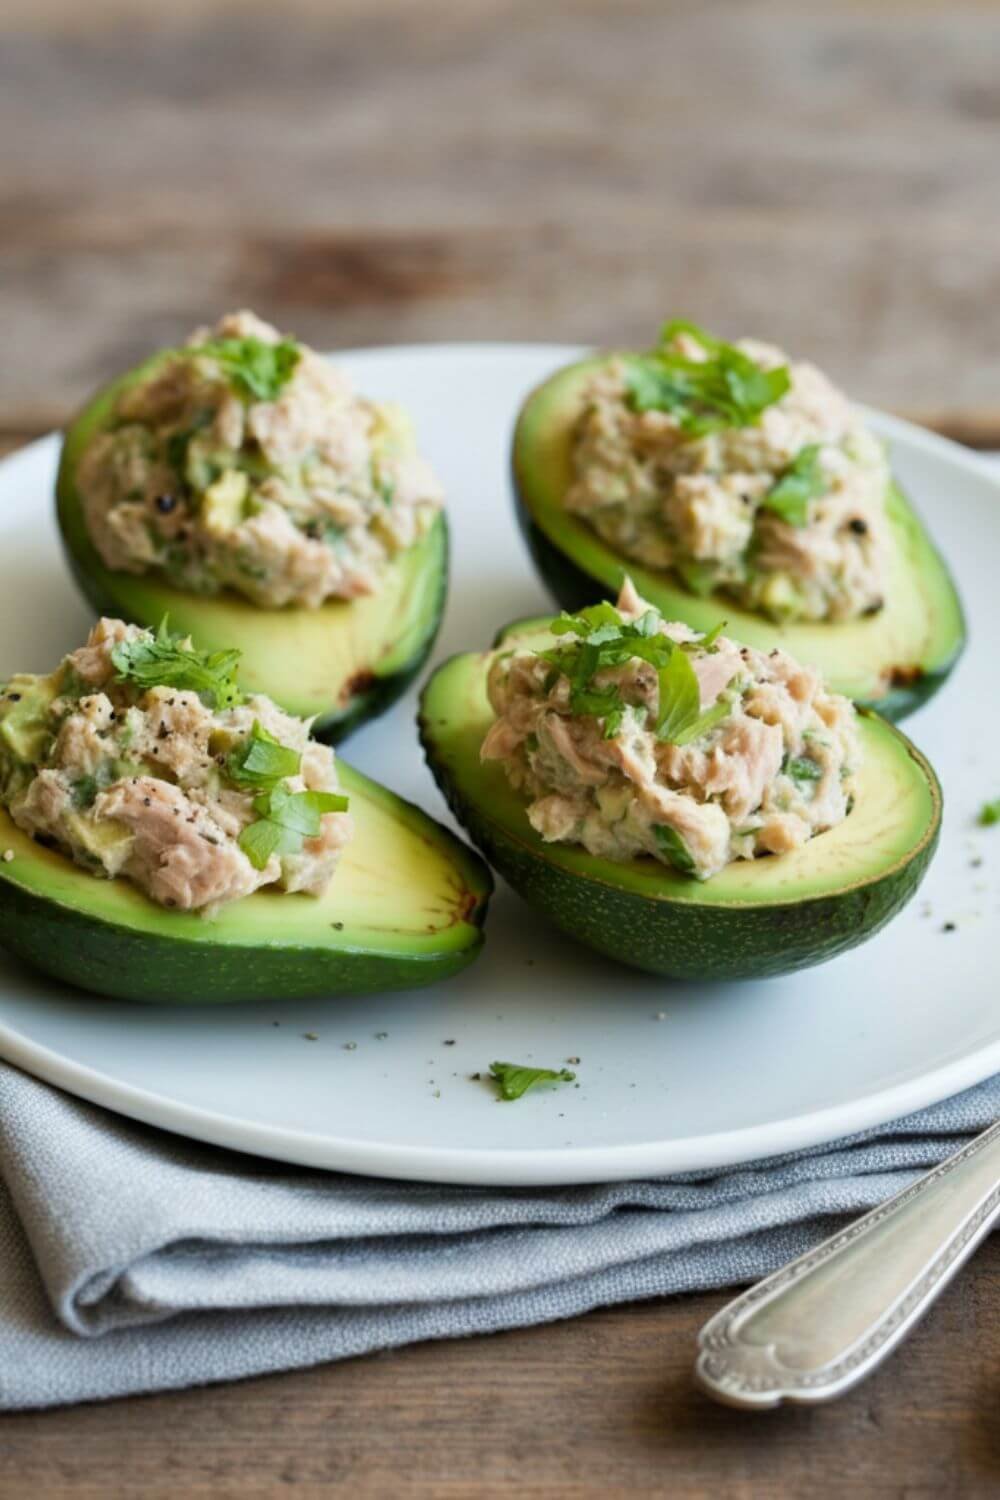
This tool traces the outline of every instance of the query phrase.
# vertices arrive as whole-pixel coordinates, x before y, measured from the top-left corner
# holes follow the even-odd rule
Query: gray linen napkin
[[[209,1382],[311,1364],[424,1339],[481,1333],[568,1317],[599,1305],[754,1280],[820,1240],[842,1219],[884,1200],[1000,1115],[1000,1075],[930,1109],[809,1153],[796,1153],[720,1173],[551,1190],[455,1188],[299,1170],[183,1140],[91,1107],[4,1065],[0,1070],[0,1409],[43,1406]]]

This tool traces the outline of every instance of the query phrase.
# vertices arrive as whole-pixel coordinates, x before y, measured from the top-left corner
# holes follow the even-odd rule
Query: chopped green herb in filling
[[[659,825],[654,827],[654,832],[658,846],[666,862],[671,865],[680,873],[686,876],[697,876],[696,863],[690,852],[686,843],[677,830],[667,825]]]
[[[823,769],[816,761],[807,757],[797,756],[788,758],[785,766],[786,774],[796,781],[817,781],[822,779]]]

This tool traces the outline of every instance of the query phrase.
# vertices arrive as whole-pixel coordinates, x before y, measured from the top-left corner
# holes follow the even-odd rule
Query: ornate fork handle
[[[999,1122],[902,1192],[738,1297],[710,1320],[700,1333],[696,1377],[708,1394],[730,1405],[757,1409],[775,1407],[783,1402],[816,1403],[835,1398],[868,1376],[906,1336],[1000,1217],[1000,1126]]]

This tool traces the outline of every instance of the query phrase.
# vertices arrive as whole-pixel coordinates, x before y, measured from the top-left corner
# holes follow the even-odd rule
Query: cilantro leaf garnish
[[[278,826],[264,819],[259,819],[243,828],[238,839],[239,845],[255,869],[260,870],[265,868],[271,855],[279,850],[283,836],[282,831]]]
[[[696,876],[696,865],[688,847],[682,836],[670,825],[656,825],[653,829],[657,844],[669,864],[681,874],[692,877]]]
[[[576,1074],[567,1068],[557,1070],[532,1067],[509,1062],[495,1061],[490,1064],[491,1075],[496,1082],[502,1099],[508,1101],[514,1101],[522,1097],[529,1088],[541,1082],[570,1082],[575,1080]]]
[[[681,745],[712,727],[731,711],[728,703],[718,703],[701,715],[697,679],[688,659],[689,651],[714,649],[724,621],[696,641],[677,643],[659,630],[660,616],[650,608],[635,622],[626,622],[614,607],[606,602],[573,615],[562,613],[550,628],[557,637],[575,636],[573,640],[537,654],[552,668],[544,686],[549,692],[561,675],[569,682],[569,707],[572,714],[604,719],[604,738],[613,738],[621,729],[628,706],[617,683],[595,684],[595,675],[603,669],[622,665],[633,659],[645,661],[657,671],[660,681],[661,719],[666,714],[667,730],[658,725],[658,735]],[[670,664],[676,657],[682,660],[669,676]]]
[[[790,375],[786,365],[766,371],[737,347],[715,338],[694,324],[676,320],[662,328],[660,345],[655,351],[630,359],[626,379],[629,401],[634,411],[664,410],[675,416],[682,431],[692,436],[756,424],[764,410],[784,396],[790,387]],[[695,360],[669,347],[682,332],[695,339],[706,353],[705,360]]]
[[[702,713],[700,709],[700,686],[688,654],[682,650],[675,650],[666,665],[658,672],[659,694],[655,731],[658,739],[680,746],[687,745],[707,732],[730,714],[732,705],[720,697],[717,702]]]
[[[145,632],[134,639],[117,642],[110,652],[111,663],[116,667],[118,681],[130,681],[143,691],[160,685],[197,692],[207,704],[219,711],[242,702],[242,695],[236,681],[236,668],[242,654],[237,650],[223,650],[212,653],[200,651],[191,644],[189,638],[172,635],[168,627],[168,618],[164,616],[155,634]]]
[[[325,813],[346,811],[350,800],[342,794],[318,791],[290,792],[287,787],[280,783],[271,790],[255,798],[252,805],[259,818],[242,830],[238,842],[255,869],[263,869],[273,853],[295,854],[302,851],[304,840],[321,833],[321,818]]]
[[[803,447],[762,499],[761,508],[773,512],[790,525],[800,528],[808,523],[809,501],[826,493],[829,485],[820,460],[822,445],[814,442]]]
[[[235,748],[227,758],[226,769],[229,778],[240,786],[270,789],[280,780],[298,774],[302,758],[298,751],[281,743],[255,720],[250,735]]]
[[[678,738],[697,717],[700,710],[700,690],[697,676],[689,659],[685,653],[676,650],[658,673],[658,709],[655,725],[657,737],[678,744]]]
[[[981,826],[993,826],[1000,822],[1000,797],[992,801],[984,803],[979,814],[978,821]]]
[[[551,633],[560,636],[571,633],[581,637],[587,637],[600,628],[606,626],[620,628],[623,623],[621,613],[612,605],[605,601],[581,610],[578,614],[561,613],[551,625]]]
[[[252,336],[211,339],[190,349],[191,354],[213,358],[221,368],[238,394],[245,398],[273,401],[291,377],[300,359],[301,351],[296,341],[287,338],[274,343]]]

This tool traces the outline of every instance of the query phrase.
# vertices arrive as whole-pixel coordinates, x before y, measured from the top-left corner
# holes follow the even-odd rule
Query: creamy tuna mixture
[[[849,813],[861,755],[854,706],[845,698],[826,690],[817,674],[776,649],[768,655],[739,645],[716,631],[700,637],[681,624],[667,624],[626,583],[615,609],[607,603],[555,622],[556,645],[541,651],[510,651],[499,654],[489,674],[488,695],[497,716],[481,747],[482,759],[500,761],[512,786],[526,796],[529,822],[546,842],[575,843],[602,858],[621,862],[644,854],[704,881],[735,860],[788,851],[841,822]]]
[[[285,714],[264,696],[241,697],[234,675],[238,652],[204,654],[161,629],[157,634],[104,618],[93,629],[86,645],[68,655],[51,676],[15,675],[0,691],[0,800],[19,829],[66,854],[97,876],[128,878],[164,907],[211,912],[264,886],[321,895],[354,828],[339,788],[332,750],[310,739],[308,722]]]
[[[155,570],[186,591],[211,593],[230,587],[262,607],[317,607],[326,600],[375,593],[387,562],[425,534],[442,502],[441,486],[416,450],[410,423],[400,408],[356,397],[346,375],[247,311],[226,316],[212,329],[197,329],[185,346],[117,396],[110,429],[96,434],[83,453],[76,476],[88,531],[106,566],[136,574]]]
[[[842,394],[815,366],[789,362],[781,350],[749,339],[729,346],[686,323],[667,324],[660,348],[647,356],[615,359],[605,364],[590,382],[573,444],[573,482],[564,503],[619,552],[651,568],[675,570],[689,589],[703,595],[719,588],[744,606],[778,619],[846,620],[878,611],[884,603],[887,551],[886,491],[890,475],[883,449]]]

